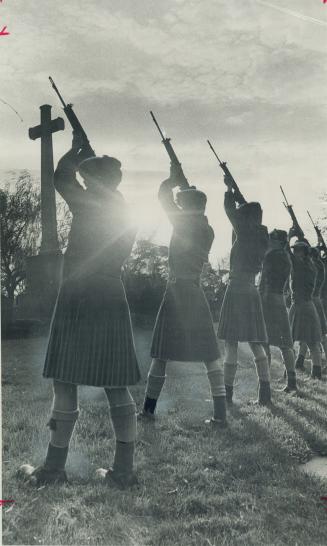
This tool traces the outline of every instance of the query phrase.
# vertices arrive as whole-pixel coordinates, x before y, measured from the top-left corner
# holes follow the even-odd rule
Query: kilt
[[[322,337],[322,332],[319,317],[315,306],[312,300],[304,301],[293,303],[291,307],[289,316],[290,320],[292,336],[294,341],[301,341],[307,343],[308,346],[321,341]]]
[[[293,343],[289,319],[285,298],[283,294],[273,293],[269,293],[262,294],[261,298],[269,345],[270,345],[282,348],[293,348]]]
[[[87,278],[81,278],[64,280],[60,289],[53,315],[48,346],[43,373],[44,377],[76,384],[106,387],[134,385],[140,380],[140,373],[135,351],[130,314],[123,284],[120,278],[97,275]]]
[[[248,342],[267,343],[268,341],[260,294],[254,283],[250,281],[245,277],[244,279],[240,278],[232,278],[229,283],[224,298],[217,332],[218,338],[231,342]]]
[[[327,322],[325,313],[322,302],[320,298],[321,297],[315,297],[314,295],[313,300],[314,304],[316,308],[320,321],[320,323],[323,336],[327,333]]]
[[[195,362],[202,361],[209,362],[215,360],[220,356],[217,339],[215,334],[211,312],[203,291],[198,282],[200,281],[177,279],[173,281],[168,281],[166,289],[157,317],[153,334],[151,353],[152,358],[156,358],[164,360],[185,361]]]

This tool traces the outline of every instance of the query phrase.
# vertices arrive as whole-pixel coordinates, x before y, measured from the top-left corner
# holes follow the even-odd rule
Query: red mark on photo
[[[0,36],[8,35],[10,34],[7,30],[7,26],[4,26],[0,32]]]
[[[0,506],[6,506],[8,504],[14,504],[15,502],[15,500],[9,499],[0,499]]]

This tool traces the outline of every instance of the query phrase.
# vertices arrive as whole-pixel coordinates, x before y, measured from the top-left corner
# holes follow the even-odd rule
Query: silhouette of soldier
[[[226,422],[226,405],[223,373],[218,346],[210,310],[200,283],[200,276],[204,265],[207,261],[214,237],[214,233],[205,215],[206,195],[194,187],[182,189],[177,193],[176,202],[174,201],[173,188],[179,186],[181,189],[184,175],[180,167],[172,163],[170,177],[161,184],[159,192],[159,199],[173,227],[173,231],[169,248],[169,278],[164,296],[158,314],[154,330],[151,351],[152,361],[148,377],[142,416],[153,417],[159,397],[165,381],[167,361],[201,361],[205,363],[212,394],[214,408],[212,420],[208,421],[225,427]]]
[[[270,363],[271,356],[270,351],[270,346],[275,346],[279,348],[282,354],[287,376],[287,385],[283,390],[288,393],[297,390],[296,382],[295,359],[293,348],[293,342],[284,292],[289,283],[292,266],[291,259],[289,253],[287,232],[279,229],[274,229],[269,235],[269,247],[264,259],[259,291],[260,292],[268,338],[267,352]]]
[[[310,256],[310,246],[303,236],[291,228],[289,235],[289,239],[297,235],[298,239],[293,246],[293,252],[291,252],[292,264],[291,289],[292,287],[292,306],[290,310],[290,319],[293,341],[297,341],[304,345],[306,354],[308,346],[310,351],[312,362],[312,368],[311,372],[312,378],[321,379],[321,375],[322,369],[320,344],[322,340],[322,332],[320,319],[315,305],[313,299],[314,291],[316,283],[317,271],[315,266]],[[297,369],[305,369],[300,364],[304,363],[298,358],[296,364]]]
[[[40,467],[34,468],[28,465],[21,466],[21,473],[37,485],[67,480],[65,468],[69,444],[78,415],[78,385],[88,385],[104,388],[109,404],[112,424],[115,433],[116,445],[113,467],[98,473],[108,481],[123,487],[134,483],[133,460],[136,432],[136,413],[135,404],[127,386],[139,382],[140,374],[135,352],[129,309],[121,279],[121,270],[132,249],[136,232],[130,220],[127,206],[121,194],[117,189],[122,177],[120,161],[111,157],[90,157],[90,150],[84,146],[80,134],[74,134],[72,148],[59,162],[54,177],[55,187],[68,205],[73,216],[67,249],[64,256],[63,278],[53,316],[43,375],[53,379],[54,398],[51,418],[48,424],[50,428],[50,440],[45,461]],[[86,189],[76,179],[77,171],[82,178]]]
[[[313,302],[316,308],[319,317],[322,334],[322,344],[326,358],[327,353],[327,322],[322,299],[322,290],[325,283],[325,267],[320,255],[319,248],[311,247],[310,250],[310,255],[312,262],[316,269],[316,275],[313,296]],[[304,361],[308,350],[308,346],[305,342],[301,342],[297,359],[297,368],[304,371]]]
[[[232,182],[226,174],[224,180],[228,188],[225,197],[224,205],[226,213],[233,227],[233,244],[230,256],[230,278],[223,303],[218,328],[218,338],[225,340],[226,351],[224,369],[227,402],[232,404],[234,382],[237,369],[238,349],[238,342],[248,342],[253,353],[259,382],[259,390],[258,403],[265,406],[271,402],[270,374],[267,356],[264,347],[268,340],[263,314],[261,299],[255,283],[255,277],[261,270],[264,257],[268,244],[268,234],[266,226],[262,226],[262,210],[260,204],[256,202],[247,203],[239,191],[233,190]]]

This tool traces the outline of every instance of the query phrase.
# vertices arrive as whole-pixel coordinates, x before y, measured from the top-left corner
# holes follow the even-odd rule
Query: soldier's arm
[[[173,189],[176,185],[174,181],[170,177],[168,179],[162,182],[159,189],[158,197],[161,204],[164,210],[167,215],[170,222],[174,225],[177,223],[181,216],[182,212],[175,202],[173,193]]]
[[[234,194],[231,190],[229,190],[225,192],[224,203],[224,207],[226,214],[228,217],[233,227],[234,231],[237,235],[239,231],[241,226],[241,222],[240,217],[238,211],[236,207],[236,202]]]
[[[74,136],[72,147],[59,161],[54,174],[54,186],[58,192],[67,203],[71,211],[73,212],[75,208],[86,199],[86,193],[83,187],[79,183],[76,177],[76,172],[81,161],[87,157],[86,153],[79,144],[78,137]]]

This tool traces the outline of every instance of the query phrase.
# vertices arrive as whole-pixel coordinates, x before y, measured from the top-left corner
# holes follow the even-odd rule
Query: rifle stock
[[[214,148],[209,140],[207,140],[207,142],[210,148],[218,161],[219,165],[223,171],[225,175],[231,182],[231,184],[232,188],[237,195],[238,199],[239,204],[247,203],[240,191],[237,183],[236,182],[229,169],[226,162],[222,162],[219,157]]]
[[[86,133],[81,124],[73,109],[73,104],[66,104],[55,83],[51,76],[49,78],[50,82],[62,105],[67,118],[73,130],[74,131],[81,134],[83,141],[83,146],[89,149],[90,157],[96,155],[93,149],[92,149]]]
[[[180,187],[189,188],[190,186],[187,179],[184,174],[181,163],[178,159],[173,147],[171,143],[171,139],[165,136],[158,123],[153,112],[151,110],[150,114],[157,128],[162,140],[163,145],[164,145],[171,162],[171,163],[179,168],[180,176]]]
[[[290,216],[292,220],[293,227],[296,232],[298,237],[300,238],[304,237],[304,233],[301,227],[300,226],[296,216],[293,209],[293,206],[289,204],[287,198],[283,189],[281,185],[280,187],[281,191],[284,198],[284,205]]]
[[[312,223],[317,235],[318,243],[318,247],[322,250],[327,258],[327,247],[321,231],[317,224],[314,222],[309,211],[307,211],[307,213]]]

